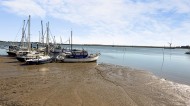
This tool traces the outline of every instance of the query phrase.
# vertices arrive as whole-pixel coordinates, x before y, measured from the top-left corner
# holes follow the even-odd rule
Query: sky
[[[45,26],[48,21],[50,24],[50,32],[51,38],[55,36],[56,42],[59,43],[61,42],[60,38],[62,38],[62,42],[65,43],[69,38],[72,29],[73,35],[73,43],[78,44],[95,44],[118,45],[159,46],[169,46],[168,42],[172,42],[172,46],[190,45],[190,0],[0,0],[0,40],[7,41],[21,41],[22,32],[23,20],[27,20],[29,15],[31,15],[31,41],[39,41],[39,31],[41,31],[41,20],[43,20],[45,31]]]

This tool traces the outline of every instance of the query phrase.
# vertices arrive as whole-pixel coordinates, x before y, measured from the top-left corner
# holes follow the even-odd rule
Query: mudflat
[[[159,78],[148,72],[140,70],[136,70],[131,68],[113,65],[92,63],[52,63],[40,65],[25,65],[19,62],[13,57],[4,57],[0,56],[0,106],[23,106],[78,106],[160,106],[164,105],[169,106],[185,106],[190,105],[190,87],[187,85],[180,84],[163,79]]]

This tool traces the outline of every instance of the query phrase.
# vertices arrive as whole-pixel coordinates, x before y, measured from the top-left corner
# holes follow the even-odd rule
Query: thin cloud
[[[70,22],[73,25],[80,26],[82,31],[82,27],[87,29],[84,29],[89,31],[85,34],[80,34],[80,32],[77,32],[76,43],[92,43],[111,44],[115,43],[116,44],[148,45],[152,43],[152,44],[157,45],[163,45],[169,41],[170,41],[171,36],[178,39],[180,34],[180,39],[187,38],[190,32],[185,30],[190,29],[190,25],[186,24],[190,18],[190,0],[158,0],[154,1],[150,0],[97,0],[90,1],[84,0],[39,0],[41,1],[33,0],[10,0],[8,1],[2,1],[1,4],[3,6],[8,10],[20,15],[27,15],[30,13],[35,16],[42,17],[46,17],[46,16],[55,18]],[[181,43],[176,41],[176,45]]]
[[[20,15],[28,16],[29,14],[33,16],[37,16],[44,17],[46,13],[46,11],[42,8],[40,8],[42,7],[35,2],[36,1],[30,0],[10,0],[8,1],[1,1],[1,5],[5,7],[4,9],[9,12],[14,13]]]

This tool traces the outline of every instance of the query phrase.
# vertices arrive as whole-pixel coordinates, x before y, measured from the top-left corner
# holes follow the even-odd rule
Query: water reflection
[[[49,68],[45,67],[41,67],[37,69],[39,70],[37,71],[44,72],[45,72],[49,71]]]
[[[146,49],[138,48],[126,48],[126,50],[120,50],[112,48],[112,52],[107,52],[110,50],[105,51],[106,49],[101,52],[102,56],[100,57],[99,62],[115,64],[119,65],[128,66],[134,68],[136,68],[150,71],[154,73],[155,74],[170,80],[176,81],[181,83],[190,84],[190,66],[189,68],[190,62],[190,56],[185,54],[184,54],[186,50],[184,49],[175,49],[169,50],[171,49],[153,48],[144,48]]]
[[[49,68],[47,67],[39,67],[38,70],[41,74],[43,76],[45,76],[49,70]]]

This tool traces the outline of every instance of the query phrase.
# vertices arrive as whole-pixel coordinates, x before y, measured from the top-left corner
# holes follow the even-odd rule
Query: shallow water
[[[88,46],[83,46],[83,48],[88,50],[92,52],[100,52],[101,54],[100,59],[99,57],[98,63],[104,63],[115,64],[123,66],[126,66],[134,68],[152,72],[158,76],[177,82],[186,84],[190,85],[190,55],[184,54],[187,50],[188,49],[173,49],[153,48],[146,48],[126,47],[116,47]]]

